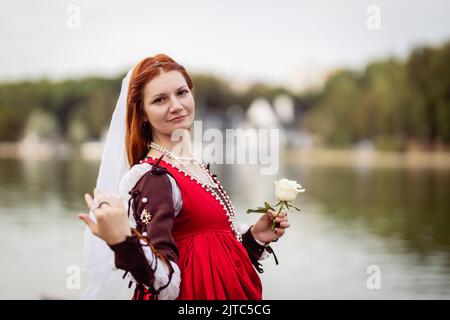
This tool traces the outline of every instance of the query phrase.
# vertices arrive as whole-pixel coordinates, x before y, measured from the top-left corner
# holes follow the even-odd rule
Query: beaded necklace
[[[194,157],[180,157],[167,149],[153,142],[149,143],[149,149],[152,148],[160,152],[169,158],[179,163],[183,170],[169,163],[174,168],[175,168],[186,176],[189,176],[191,180],[195,180],[197,184],[201,185],[203,189],[210,193],[221,204],[227,215],[230,226],[235,235],[236,239],[240,242],[242,242],[242,237],[235,226],[235,211],[229,197],[220,184],[220,182],[217,177],[213,178],[209,169],[200,161]],[[208,178],[208,183],[204,181],[183,162],[188,161],[198,164]],[[147,157],[154,159],[153,157]]]

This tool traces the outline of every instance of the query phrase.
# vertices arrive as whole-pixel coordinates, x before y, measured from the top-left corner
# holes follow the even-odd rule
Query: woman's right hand
[[[119,197],[112,197],[100,194],[97,190],[93,190],[95,202],[89,194],[85,194],[85,200],[88,207],[92,211],[96,218],[96,223],[91,219],[88,214],[80,213],[77,217],[84,222],[93,234],[105,241],[109,245],[113,245],[125,241],[126,236],[131,236],[131,230],[127,214],[122,201]],[[97,208],[93,208],[94,202],[96,206],[101,203],[103,204]]]

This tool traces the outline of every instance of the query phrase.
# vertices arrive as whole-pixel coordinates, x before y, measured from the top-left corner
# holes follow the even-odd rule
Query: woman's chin
[[[191,122],[185,121],[181,121],[183,122],[175,123],[171,126],[171,130],[172,132],[176,130],[189,130],[189,129],[192,124]]]

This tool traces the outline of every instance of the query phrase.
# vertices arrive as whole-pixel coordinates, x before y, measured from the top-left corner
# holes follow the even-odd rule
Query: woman
[[[93,200],[90,195],[84,195],[92,215],[80,214],[79,218],[84,221],[90,231],[105,243],[93,240],[91,235],[86,234],[87,268],[91,278],[90,292],[85,298],[101,297],[100,292],[110,292],[118,289],[111,284],[117,281],[117,269],[124,270],[131,283],[136,283],[133,299],[262,299],[262,288],[260,279],[255,270],[262,272],[260,261],[273,252],[268,244],[282,236],[289,225],[286,214],[282,213],[276,217],[277,227],[273,232],[270,226],[276,213],[271,210],[250,227],[239,231],[234,224],[234,209],[220,182],[201,162],[191,155],[186,156],[188,141],[183,138],[184,154],[174,151],[179,147],[178,142],[171,139],[175,132],[189,130],[194,120],[195,104],[192,93],[193,83],[185,68],[163,53],[143,60],[130,71],[122,84],[122,89],[108,135],[96,188],[113,193],[119,193],[123,200],[95,191]],[[113,257],[113,265],[108,268],[109,257]]]

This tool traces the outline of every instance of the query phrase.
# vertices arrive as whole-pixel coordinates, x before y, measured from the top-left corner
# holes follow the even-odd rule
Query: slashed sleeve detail
[[[163,168],[146,164],[133,166],[128,176],[124,176],[121,186],[121,190],[127,190],[126,185],[138,180],[129,192],[130,196],[127,201],[130,223],[136,225],[132,235],[123,242],[109,247],[115,252],[115,266],[126,271],[124,278],[127,274],[131,280],[137,283],[138,287],[144,286],[159,299],[174,299],[178,296],[181,279],[179,267],[177,266],[178,250],[172,235],[173,223],[175,217],[181,209],[182,203],[180,191],[175,181]]]

